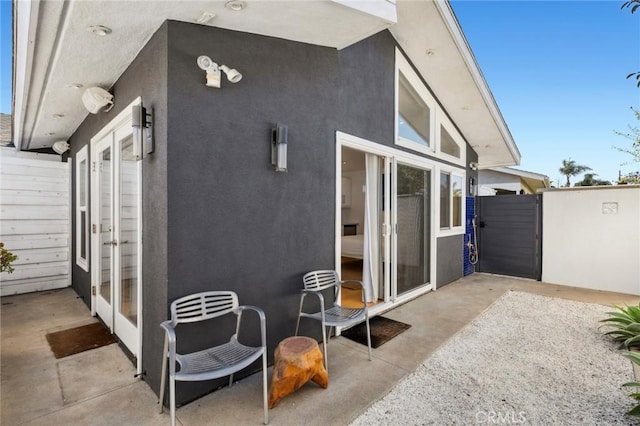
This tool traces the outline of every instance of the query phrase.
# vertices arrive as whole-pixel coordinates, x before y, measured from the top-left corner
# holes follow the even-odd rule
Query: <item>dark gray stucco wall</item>
[[[169,22],[168,95],[168,302],[195,291],[225,289],[237,291],[242,304],[258,305],[266,311],[270,357],[278,341],[294,333],[302,275],[312,269],[334,268],[335,131],[339,130],[377,141],[393,138],[393,39],[386,32],[342,51],[273,38],[178,22]],[[198,55],[207,55],[217,62],[238,69],[244,76],[238,84],[230,84],[223,75],[222,89],[205,87],[205,74],[195,65]],[[276,122],[289,126],[288,173],[276,173],[270,165],[269,130]],[[220,383],[180,384],[178,401],[187,401],[216,387]],[[301,332],[319,337],[319,325],[309,321]]]
[[[167,294],[166,236],[167,222],[166,196],[167,192],[166,151],[167,119],[166,99],[167,55],[167,26],[165,22],[158,30],[123,74],[110,90],[115,100],[115,107],[110,111],[88,116],[70,139],[71,153],[74,157],[83,146],[137,97],[141,96],[145,107],[152,107],[154,111],[155,153],[143,159],[142,203],[143,207],[143,310],[144,314],[143,331],[143,371],[159,371],[160,350],[158,345],[162,345],[158,324],[166,318]],[[73,257],[72,286],[87,305],[91,304],[90,287],[90,274],[75,265],[75,251]],[[159,382],[158,375],[144,377],[152,382]],[[75,219],[72,234],[75,242]],[[75,207],[75,197],[72,201]]]
[[[447,237],[441,237],[437,239],[437,256],[436,287],[440,287],[455,281],[463,276],[463,235],[455,235]]]
[[[464,266],[463,261],[464,245],[464,235],[454,235],[456,236],[443,237],[437,238],[436,243],[437,256],[436,287],[441,287],[450,283],[462,277]],[[466,159],[467,163],[466,174],[466,178],[467,192],[469,189],[469,179],[473,178],[477,185],[477,171],[471,170],[468,166],[469,163],[478,161],[477,153],[466,143]]]

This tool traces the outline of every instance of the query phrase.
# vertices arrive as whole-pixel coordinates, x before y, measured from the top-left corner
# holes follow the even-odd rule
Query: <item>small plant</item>
[[[14,269],[11,264],[15,261],[18,257],[9,251],[4,248],[4,243],[0,242],[0,272],[4,272],[13,273]]]
[[[603,334],[611,336],[619,343],[621,349],[640,348],[640,303],[637,305],[622,307],[614,305],[617,311],[607,312],[610,317],[599,321],[612,328]]]
[[[640,353],[636,352],[628,352],[626,351],[621,354],[630,359],[632,363],[640,365]],[[629,415],[636,416],[640,416],[640,403],[626,413]],[[629,382],[622,385],[627,387],[631,387],[640,388],[640,382],[636,381],[633,382]],[[640,401],[640,392],[634,392],[629,396],[638,401]]]

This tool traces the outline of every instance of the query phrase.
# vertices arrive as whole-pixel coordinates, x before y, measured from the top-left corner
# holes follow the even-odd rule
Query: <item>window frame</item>
[[[464,167],[466,163],[466,144],[462,137],[457,130],[451,121],[443,111],[439,110],[438,111],[436,123],[437,128],[436,133],[437,155],[444,160]],[[457,144],[460,150],[460,157],[457,157],[444,152],[441,149],[441,128],[444,128],[450,136],[453,142]]]
[[[436,187],[438,192],[435,198],[438,203],[436,212],[438,217],[436,222],[438,225],[436,231],[438,236],[459,235],[465,232],[465,204],[467,189],[465,184],[466,170],[453,167],[439,166],[437,169],[437,183]],[[441,192],[441,174],[447,174],[450,178],[449,192],[447,195],[447,201],[449,206],[448,213],[448,226],[444,227],[441,226],[441,205],[442,201]],[[454,226],[454,213],[453,205],[454,195],[453,184],[454,178],[460,178],[461,184],[461,194],[460,225]]]
[[[76,234],[75,240],[76,264],[85,271],[89,272],[90,233],[90,220],[88,216],[89,212],[88,208],[89,200],[89,173],[90,165],[88,155],[88,145],[86,145],[76,153],[75,164],[75,218],[76,224],[75,228]],[[83,173],[82,168],[83,161],[85,163],[84,178],[84,205],[81,204],[81,197],[82,181],[80,177]],[[83,232],[81,219],[83,212],[85,216],[84,231],[85,257],[82,257]]]
[[[466,142],[453,123],[409,62],[400,50],[396,49],[395,83],[394,134],[394,144],[401,147],[424,154],[464,167],[466,163]],[[429,147],[416,142],[399,136],[398,120],[400,116],[399,112],[400,74],[404,76],[412,88],[429,109]],[[445,129],[460,149],[460,158],[441,151],[441,126]]]
[[[395,144],[402,147],[425,154],[434,155],[436,143],[436,115],[437,103],[412,67],[402,53],[396,50],[395,85],[395,108],[394,112],[395,120],[394,124],[395,134]],[[426,146],[414,141],[399,136],[398,122],[400,117],[399,110],[399,103],[400,73],[404,76],[413,89],[429,109],[429,145]]]

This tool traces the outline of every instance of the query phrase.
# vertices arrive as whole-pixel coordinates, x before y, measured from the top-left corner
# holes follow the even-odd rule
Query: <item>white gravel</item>
[[[557,299],[519,292],[509,292],[440,348],[415,371],[354,421],[352,425],[413,425],[524,424],[557,425],[582,424],[636,424],[636,419],[623,414],[634,406],[634,400],[628,396],[632,391],[620,387],[624,383],[634,379],[630,362],[619,354],[615,344],[602,336],[598,322],[611,307]]]

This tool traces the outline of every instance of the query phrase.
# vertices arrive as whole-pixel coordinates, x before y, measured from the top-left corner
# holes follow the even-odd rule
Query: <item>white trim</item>
[[[464,209],[467,190],[465,183],[466,175],[465,169],[455,167],[442,164],[438,164],[436,174],[437,184],[434,191],[438,194],[434,198],[437,200],[436,205],[437,205],[436,212],[437,218],[435,230],[438,237],[465,234],[464,217]],[[449,174],[452,177],[459,177],[462,181],[461,187],[462,191],[461,224],[460,226],[453,226],[453,190],[452,179],[451,182],[450,189],[448,198],[449,202],[449,226],[445,228],[440,228],[440,181],[441,173]]]
[[[14,8],[13,14],[14,26],[14,43],[13,54],[15,58],[13,72],[13,85],[14,89],[13,98],[13,117],[14,131],[13,140],[17,151],[20,151],[22,147],[22,140],[26,110],[25,94],[28,90],[33,69],[33,63],[34,51],[36,43],[38,15],[40,7],[40,0],[33,0],[31,1],[17,1],[13,2]]]
[[[465,167],[466,161],[466,143],[446,113],[437,102],[408,60],[397,47],[395,55],[396,59],[394,89],[395,87],[394,102],[395,107],[394,114],[395,119],[394,126],[394,144],[399,146]],[[404,76],[417,94],[429,109],[429,147],[416,142],[399,136],[398,122],[399,118],[399,99],[400,73]],[[445,128],[460,150],[460,158],[441,151],[441,126]]]
[[[89,178],[90,162],[88,156],[88,145],[86,145],[76,153],[75,164],[75,211],[76,225],[75,229],[76,237],[74,242],[76,255],[75,258],[76,264],[85,271],[89,272],[89,257],[86,253],[90,253],[90,235],[89,198],[90,191],[89,186]],[[80,204],[81,182],[80,176],[82,162],[85,162],[84,181],[84,191],[85,195],[84,206]],[[80,219],[83,211],[85,214],[85,231],[84,235],[85,239],[84,243],[86,249],[85,258],[81,258],[82,234],[82,224]]]
[[[342,216],[341,202],[342,152],[343,147],[355,149],[387,158],[387,172],[396,173],[397,162],[430,171],[432,175],[430,188],[431,194],[435,194],[437,168],[439,163],[433,159],[427,158],[386,146],[345,133],[336,130],[336,167],[335,178],[336,182],[335,215],[335,264],[337,269],[341,262],[341,231],[340,227]],[[391,269],[390,274],[385,274],[384,278],[385,290],[384,301],[370,308],[371,313],[378,314],[418,296],[435,289],[437,280],[437,252],[436,237],[437,211],[439,210],[438,197],[432,196],[432,210],[430,214],[430,225],[431,229],[429,241],[430,247],[430,282],[415,289],[401,295],[397,295],[395,270],[397,266],[395,261],[390,262]],[[385,223],[387,228],[385,235],[385,253],[394,260],[396,255],[395,247],[389,248],[390,243],[394,247],[397,239],[390,237],[395,233],[394,224]],[[385,187],[385,208],[395,208],[395,203],[390,202],[396,195],[394,186],[387,183]]]
[[[466,143],[444,111],[439,108],[436,115],[436,150],[437,156],[445,160],[461,166],[465,168],[466,162]],[[444,127],[453,140],[458,146],[460,150],[460,157],[456,157],[446,153],[441,150],[441,127]]]
[[[517,146],[510,132],[493,96],[467,41],[449,2],[445,0],[436,0],[434,3],[443,20],[448,28],[454,42],[458,47],[459,52],[479,90],[492,117],[499,131],[502,135],[505,144],[516,164],[520,164],[521,155]],[[502,166],[505,164],[498,164]]]
[[[396,145],[429,155],[435,155],[435,130],[437,103],[408,61],[400,51],[396,48],[395,82],[394,83],[395,90],[394,127],[394,140]],[[414,141],[399,136],[398,122],[399,120],[399,87],[400,73],[402,73],[414,90],[429,109],[429,147]]]
[[[137,261],[138,273],[137,326],[138,339],[135,354],[137,362],[136,369],[138,374],[142,374],[142,340],[143,336],[142,331],[143,306],[142,295],[143,278],[142,269],[143,248],[142,235],[142,161],[138,161],[137,175],[138,179],[138,246],[138,257]],[[132,117],[132,107],[143,103],[141,97],[138,97],[126,107],[94,136],[90,139],[91,151],[91,167],[95,167],[93,162],[97,161],[95,146],[105,138],[111,136],[112,158],[117,158],[114,136],[117,131],[130,124]],[[91,264],[95,266],[99,252],[99,236],[92,235],[91,255]],[[91,286],[96,288],[97,294],[100,270],[92,267]],[[91,222],[92,226],[97,213],[97,204],[100,200],[95,196],[91,196],[92,208]],[[99,194],[98,181],[95,177],[91,181],[91,194]],[[96,295],[91,295],[92,315],[96,316]],[[112,293],[111,302],[113,311],[115,301]],[[117,211],[113,217],[114,222],[118,220]],[[115,179],[116,173],[112,173],[111,179]],[[115,322],[112,318],[112,332]],[[115,284],[115,280],[112,284],[112,292]],[[115,168],[120,166],[114,164]]]

